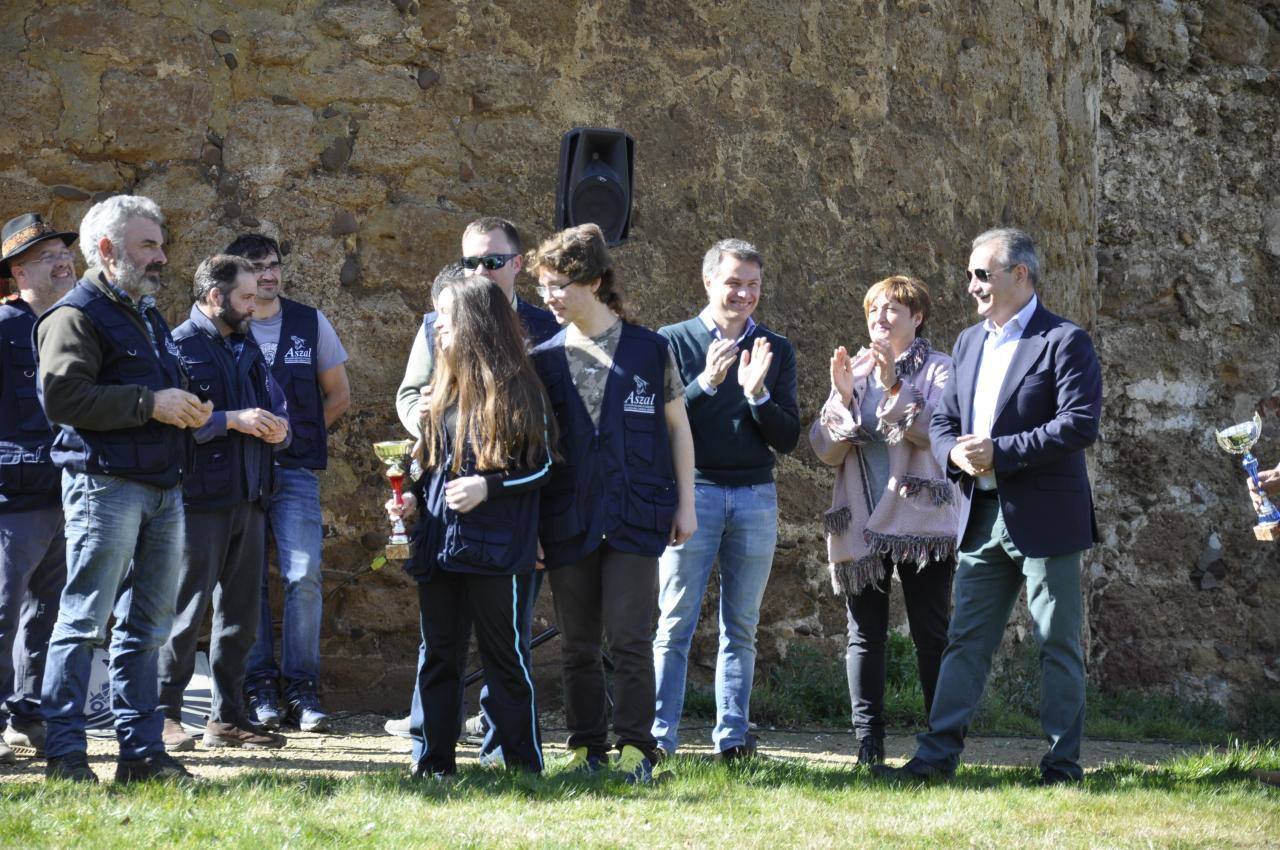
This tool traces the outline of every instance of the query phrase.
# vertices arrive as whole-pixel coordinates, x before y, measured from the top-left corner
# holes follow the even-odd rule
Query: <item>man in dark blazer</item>
[[[1080,781],[1079,753],[1084,723],[1084,664],[1080,635],[1083,616],[1080,578],[1082,555],[1098,539],[1084,452],[1098,437],[1102,392],[1100,367],[1089,337],[1081,328],[1045,309],[1036,296],[1039,271],[1035,244],[1027,233],[1011,228],[986,231],[974,240],[966,276],[982,322],[961,332],[954,347],[955,374],[930,422],[934,455],[970,498],[964,520],[954,590],[955,607],[927,731],[920,735],[916,755],[900,769],[877,766],[877,775],[911,779],[951,777],[1012,609],[1024,584],[1041,654],[1041,723],[1050,747],[1040,763],[1043,784]]]

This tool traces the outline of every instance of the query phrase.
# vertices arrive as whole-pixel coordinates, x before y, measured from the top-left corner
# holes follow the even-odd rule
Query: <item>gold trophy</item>
[[[403,486],[409,461],[408,456],[414,445],[412,440],[379,441],[373,444],[374,451],[387,468],[385,474],[393,491],[393,497],[395,505],[402,505]],[[386,557],[391,560],[405,560],[409,558],[410,552],[409,539],[402,519],[397,518],[392,521],[392,533],[386,546]]]

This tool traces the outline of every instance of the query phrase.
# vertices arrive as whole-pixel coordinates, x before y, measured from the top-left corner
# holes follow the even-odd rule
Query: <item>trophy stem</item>
[[[1257,507],[1257,512],[1259,519],[1259,524],[1280,523],[1280,513],[1267,496],[1263,488],[1257,473],[1259,464],[1256,458],[1251,451],[1246,451],[1243,457],[1242,465],[1250,477],[1260,498]]]

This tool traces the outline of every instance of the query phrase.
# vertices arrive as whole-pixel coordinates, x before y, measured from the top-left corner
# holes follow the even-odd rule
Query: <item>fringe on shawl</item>
[[[833,591],[837,596],[858,595],[866,588],[879,582],[885,575],[883,560],[874,553],[861,558],[829,565],[829,569]]]
[[[825,530],[828,534],[839,535],[847,532],[852,522],[852,516],[850,507],[847,505],[829,510],[823,516]]]
[[[949,481],[908,475],[901,478],[898,489],[899,494],[906,498],[913,497],[921,493],[926,493],[934,506],[950,505],[954,500],[955,489]]]
[[[919,338],[914,339],[906,351],[895,360],[895,374],[900,378],[911,376],[923,367],[931,351],[931,346],[927,339]],[[888,444],[893,445],[900,444],[922,410],[922,403],[909,406],[901,420],[897,423],[886,427],[881,423],[881,430]]]
[[[924,565],[932,561],[944,561],[955,557],[957,549],[957,542],[954,536],[936,537],[909,535],[891,535],[878,533],[867,530],[864,534],[864,539],[871,549],[872,554],[887,556],[895,563],[906,561]]]

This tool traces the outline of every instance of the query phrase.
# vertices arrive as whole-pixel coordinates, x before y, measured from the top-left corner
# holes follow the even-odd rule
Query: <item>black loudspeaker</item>
[[[629,236],[632,199],[635,140],[623,130],[592,128],[575,128],[563,136],[560,153],[554,226],[559,229],[590,223],[598,224],[610,246],[617,246]]]

